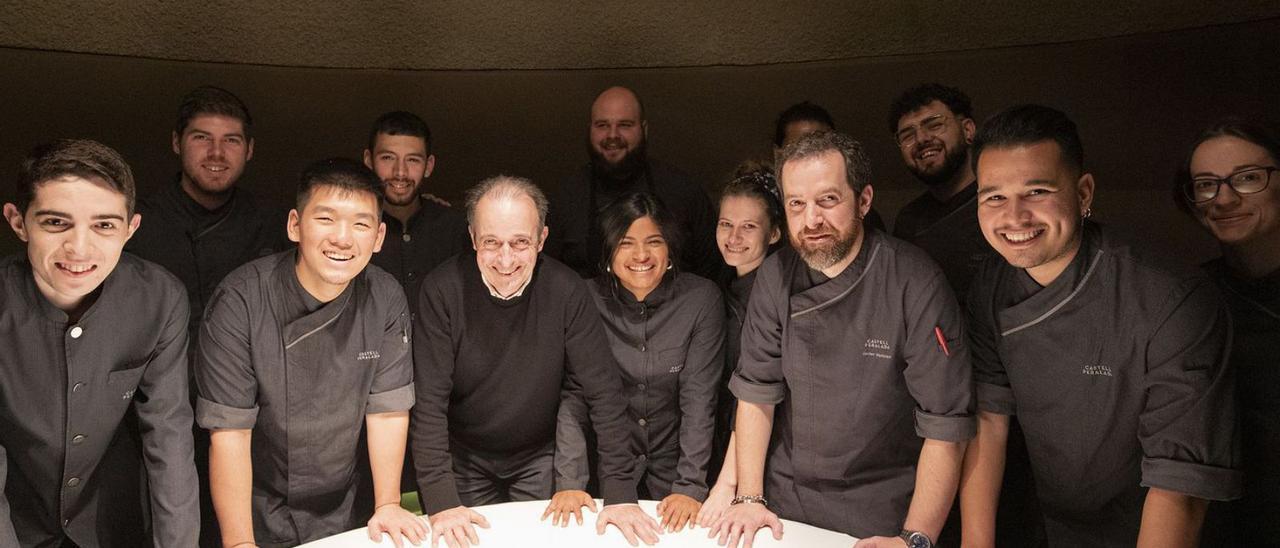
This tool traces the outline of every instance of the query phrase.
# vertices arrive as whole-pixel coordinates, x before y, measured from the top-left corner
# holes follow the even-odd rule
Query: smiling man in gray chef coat
[[[371,537],[378,538],[384,530],[397,540],[402,533],[415,543],[425,535],[425,525],[400,507],[400,478],[408,426],[408,411],[414,400],[407,303],[401,288],[390,274],[367,264],[386,233],[380,219],[381,184],[374,173],[355,161],[338,158],[314,163],[302,172],[296,207],[289,215],[287,232],[298,248],[256,260],[230,273],[213,295],[202,326],[196,371],[198,422],[211,431],[210,468],[211,491],[224,545],[292,546],[357,527],[367,519]],[[375,501],[358,500],[357,448],[362,426],[366,426]]]
[[[744,324],[740,360],[729,387],[739,399],[736,425],[738,497],[715,530],[734,547],[740,536],[749,547],[758,529],[767,525],[780,536],[778,516],[889,544],[929,547],[943,525],[956,490],[964,447],[974,432],[969,355],[963,338],[962,313],[942,272],[922,250],[862,225],[873,196],[867,159],[860,144],[843,134],[819,131],[782,148],[777,161],[791,245],[767,259],[759,269]]]
[[[120,251],[139,225],[141,217],[134,212],[135,185],[130,168],[116,151],[91,140],[62,140],[38,147],[21,164],[18,204],[4,204],[4,217],[26,247],[26,253],[0,260],[0,395],[0,547],[80,547],[195,546],[200,524],[193,453],[186,353],[188,300],[180,281],[160,267]],[[136,427],[126,425],[126,414],[136,415]],[[144,510],[149,512],[152,531],[146,532]],[[138,477],[140,465],[146,469],[141,490]]]
[[[988,242],[1000,255],[985,262],[968,294],[969,322],[979,414],[978,434],[967,455],[961,505],[966,545],[990,545],[1009,417],[1016,414],[1022,426],[1050,545],[1171,547],[1196,545],[1207,501],[1237,498],[1241,492],[1232,374],[1227,362],[1230,321],[1213,283],[1201,274],[1145,255],[1115,237],[1108,228],[1090,221],[1095,182],[1085,169],[1083,147],[1075,125],[1064,113],[1045,106],[1023,105],[1008,109],[985,121],[974,143],[973,160],[978,179],[979,223]]]

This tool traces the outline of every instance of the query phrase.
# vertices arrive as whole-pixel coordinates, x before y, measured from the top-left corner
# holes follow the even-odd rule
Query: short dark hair
[[[924,83],[908,89],[898,96],[891,104],[887,120],[889,133],[897,133],[898,123],[902,117],[935,101],[942,102],[955,115],[966,118],[972,118],[972,106],[970,98],[957,88],[935,83]]]
[[[775,122],[774,143],[775,147],[782,147],[785,139],[787,126],[793,123],[809,121],[825,125],[830,130],[835,130],[836,126],[832,117],[828,111],[822,107],[806,100],[802,102],[791,105],[780,113]]]
[[[855,193],[861,193],[870,180],[870,162],[861,143],[842,133],[833,131],[818,131],[804,136],[778,151],[775,158],[775,174],[785,195],[785,182],[782,177],[783,169],[787,162],[812,158],[830,151],[836,151],[842,156],[845,166],[846,182]]]
[[[681,233],[674,217],[657,196],[647,192],[629,192],[609,204],[601,213],[598,220],[602,237],[601,262],[598,266],[600,273],[605,273],[620,243],[634,222],[643,217],[650,217],[658,227],[668,247],[668,253],[673,269],[678,267],[678,260],[682,247]]]
[[[1054,141],[1060,149],[1062,161],[1080,173],[1084,173],[1084,155],[1083,146],[1075,123],[1063,112],[1050,107],[1026,103],[1008,108],[988,118],[982,123],[972,145],[972,167],[976,174],[979,157],[986,148],[1003,148],[1033,144],[1045,141]]]
[[[383,191],[382,183],[375,173],[361,163],[351,159],[338,157],[321,160],[309,164],[302,172],[297,189],[295,206],[299,214],[303,211],[314,189],[323,186],[334,187],[343,191],[369,193],[377,198],[377,213],[381,214]]]
[[[393,136],[403,136],[418,137],[424,140],[426,153],[431,155],[431,132],[427,123],[417,115],[407,111],[393,111],[382,114],[374,123],[369,133],[367,149],[371,152],[375,150],[377,135],[382,134]]]
[[[184,96],[178,110],[178,116],[174,131],[181,136],[193,118],[202,115],[219,115],[238,119],[242,124],[246,139],[251,138],[252,118],[246,105],[235,95],[229,91],[222,88],[210,85],[203,85],[192,90]]]
[[[1171,189],[1174,201],[1178,208],[1187,213],[1192,213],[1191,207],[1182,188],[1191,180],[1190,164],[1195,151],[1205,142],[1218,137],[1230,136],[1243,140],[1263,148],[1277,165],[1280,165],[1280,137],[1271,127],[1236,116],[1229,116],[1215,121],[1199,132],[1187,148],[1183,159],[1175,175]]]
[[[732,179],[726,184],[721,193],[721,200],[728,197],[735,196],[757,199],[763,206],[770,226],[766,230],[777,229],[785,233],[785,216],[782,210],[780,190],[772,167],[753,160],[749,160],[741,164],[736,168]]]
[[[99,142],[85,139],[61,139],[35,146],[22,161],[18,178],[17,206],[24,214],[35,198],[37,187],[45,183],[69,176],[78,177],[105,186],[125,196],[128,216],[134,213],[136,194],[135,180],[129,165],[117,151]]]

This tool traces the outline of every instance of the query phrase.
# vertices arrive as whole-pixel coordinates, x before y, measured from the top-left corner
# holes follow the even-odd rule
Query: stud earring
[[[1082,219],[1086,219],[1092,216],[1092,210],[1091,208],[1087,208],[1083,214]]]
[[[669,262],[666,268],[666,270],[670,271],[671,270],[673,269],[673,263],[671,263]]]
[[[611,273],[611,265],[607,265],[606,268],[606,273]]]

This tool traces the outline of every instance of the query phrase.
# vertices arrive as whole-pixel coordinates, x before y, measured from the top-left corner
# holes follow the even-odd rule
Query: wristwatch
[[[905,542],[908,548],[933,548],[933,544],[930,538],[924,533],[916,531],[911,531],[903,529],[899,535]]]

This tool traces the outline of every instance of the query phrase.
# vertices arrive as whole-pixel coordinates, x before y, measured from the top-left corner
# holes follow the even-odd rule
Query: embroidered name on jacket
[[[381,358],[379,352],[375,350],[368,350],[360,352],[357,356],[357,361],[364,360],[369,360]]]
[[[868,338],[864,344],[864,351],[861,355],[886,359],[892,359],[892,348],[887,340],[872,338]]]
[[[1081,372],[1085,375],[1114,377],[1110,367],[1103,365],[1084,365]]]

